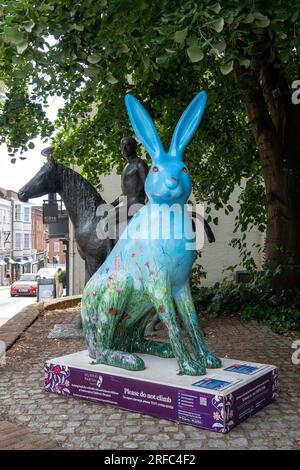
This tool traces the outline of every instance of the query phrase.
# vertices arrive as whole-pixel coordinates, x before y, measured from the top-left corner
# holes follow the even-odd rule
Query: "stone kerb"
[[[73,307],[77,305],[81,301],[81,296],[76,295],[45,302],[34,303],[25,307],[17,314],[0,327],[0,341],[4,342],[7,350],[16,342],[23,332],[29,328],[36,320],[42,312]]]

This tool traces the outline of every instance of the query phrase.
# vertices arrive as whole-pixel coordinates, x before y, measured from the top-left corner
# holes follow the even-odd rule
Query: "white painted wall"
[[[121,193],[121,175],[118,175],[115,169],[111,172],[111,174],[110,175],[106,175],[101,177],[101,181],[102,187],[101,195],[106,202],[109,203],[113,202]]]
[[[12,212],[11,201],[0,197],[0,259],[4,262],[4,258],[11,255],[11,224]],[[0,264],[0,285],[4,285],[5,275],[7,266]]]
[[[225,278],[235,278],[235,274],[227,271],[228,266],[238,265],[237,270],[242,269],[241,262],[238,249],[229,246],[229,242],[234,238],[238,237],[238,233],[234,234],[235,216],[237,215],[239,207],[237,201],[239,195],[241,191],[240,187],[236,187],[231,196],[229,203],[235,209],[227,216],[223,210],[211,211],[212,219],[218,216],[219,222],[217,226],[212,223],[210,225],[214,233],[216,242],[209,244],[205,236],[204,245],[200,262],[207,274],[206,279],[202,281],[202,285],[212,285],[216,282],[220,282]],[[247,232],[246,242],[249,250],[256,263],[258,268],[260,268],[263,260],[263,251],[259,252],[257,248],[252,247],[253,243],[263,246],[264,242],[264,235],[256,229]]]
[[[31,210],[32,204],[28,203],[23,203],[16,199],[13,199],[13,233],[14,237],[13,250],[13,256],[22,258],[25,256],[30,258],[32,254],[32,233]],[[19,248],[16,246],[16,234],[19,234],[21,241]],[[19,217],[16,217],[16,205],[21,209]],[[25,221],[25,209],[27,209],[28,218]],[[25,247],[25,233],[26,237],[28,243]]]

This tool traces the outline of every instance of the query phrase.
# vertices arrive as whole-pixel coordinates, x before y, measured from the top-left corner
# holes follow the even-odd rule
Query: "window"
[[[18,279],[18,281],[27,281],[27,282],[31,281],[32,282],[37,281],[37,275],[35,274],[22,274]]]
[[[25,233],[24,236],[24,249],[30,249],[31,247],[31,239],[30,235],[32,234],[29,233]]]
[[[60,249],[60,245],[59,242],[54,242],[54,251],[55,253],[59,253]]]
[[[0,212],[0,223],[3,223],[1,222],[5,223],[6,221],[6,209],[3,208],[3,210],[1,207]]]
[[[22,234],[17,232],[16,234],[15,232],[15,248],[16,250],[20,250],[24,249],[22,247]]]
[[[25,222],[29,223],[30,221],[30,209],[29,207],[25,207],[24,210],[24,222]]]
[[[21,206],[20,204],[16,204],[15,207],[15,221],[21,221]]]

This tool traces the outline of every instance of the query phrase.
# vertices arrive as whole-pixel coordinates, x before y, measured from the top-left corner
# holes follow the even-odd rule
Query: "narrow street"
[[[36,302],[36,297],[10,297],[10,287],[0,287],[0,327],[16,314],[24,307],[28,305]]]

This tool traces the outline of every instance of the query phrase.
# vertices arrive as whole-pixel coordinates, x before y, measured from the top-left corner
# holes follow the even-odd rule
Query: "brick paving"
[[[43,389],[43,378],[42,367],[45,360],[54,357],[84,349],[83,340],[55,340],[47,339],[47,335],[55,323],[69,323],[74,320],[74,313],[65,314],[61,311],[52,311],[41,315],[23,334],[8,352],[7,365],[0,368],[0,418],[26,427],[29,432],[43,435],[66,449],[136,449],[159,450],[230,449],[300,449],[300,404],[299,400],[300,384],[300,365],[293,365],[291,361],[292,349],[290,340],[274,333],[253,321],[245,322],[230,316],[203,322],[208,343],[217,354],[235,359],[273,364],[279,366],[280,380],[280,396],[276,401],[232,430],[229,434],[224,435],[106,406],[45,393]]]
[[[47,438],[47,437],[36,434],[29,431],[27,427],[22,426],[12,423],[5,421],[0,421],[0,450],[53,450],[58,448],[57,443],[53,440]]]

